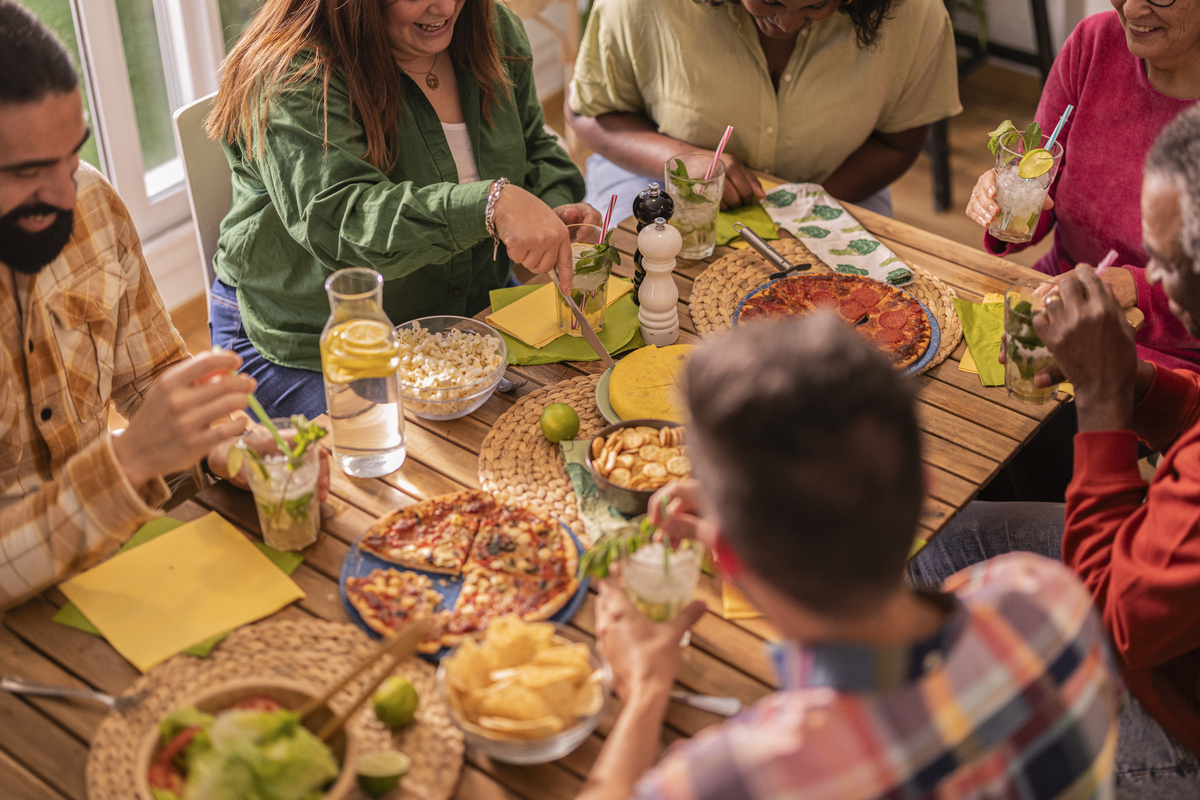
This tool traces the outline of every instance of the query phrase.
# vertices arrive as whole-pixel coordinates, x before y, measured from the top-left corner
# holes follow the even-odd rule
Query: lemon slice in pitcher
[[[1045,148],[1038,148],[1028,152],[1023,156],[1018,165],[1018,175],[1024,179],[1030,179],[1038,177],[1049,171],[1054,162],[1050,153]]]

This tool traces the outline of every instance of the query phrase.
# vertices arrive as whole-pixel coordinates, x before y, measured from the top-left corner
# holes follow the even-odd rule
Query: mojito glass
[[[710,180],[704,178],[713,157],[707,153],[688,153],[674,156],[664,164],[664,175],[668,192],[675,204],[670,223],[679,230],[684,242],[679,257],[687,259],[702,259],[712,255],[715,245],[717,218],[723,191],[725,167],[719,160]]]
[[[628,547],[621,559],[621,575],[627,594],[641,612],[655,622],[665,622],[671,619],[691,601],[697,585],[703,560],[703,547],[695,542],[686,540],[674,549],[669,549],[664,542],[649,542],[630,552]],[[690,632],[686,632],[680,646],[686,646],[690,640]]]
[[[988,227],[988,232],[997,239],[1014,243],[1021,243],[1030,241],[1037,226],[1048,191],[1056,175],[1063,153],[1063,146],[1057,141],[1049,151],[1049,168],[1035,177],[1025,178],[1021,176],[1021,163],[1027,152],[1022,136],[1016,134],[1001,138],[996,153],[995,169],[997,188],[995,200],[999,210]],[[1026,169],[1036,172],[1039,168],[1027,161]],[[1048,137],[1043,136],[1039,148],[1045,148]]]
[[[1004,324],[1006,347],[1005,384],[1009,396],[1030,404],[1044,404],[1055,396],[1057,384],[1042,388],[1035,387],[1034,378],[1038,372],[1056,364],[1056,359],[1045,346],[1033,328],[1033,316],[1045,308],[1045,290],[1038,290],[1046,284],[1039,280],[1026,280],[1012,285],[1005,293]]]
[[[317,444],[310,445],[298,459],[290,459],[281,453],[265,429],[253,425],[236,446],[244,451],[242,467],[253,494],[261,531],[266,544],[278,550],[291,551],[301,550],[315,542],[319,535],[320,512],[317,494],[320,463]],[[272,421],[284,437],[288,436],[290,421],[285,418]]]
[[[596,258],[597,248],[600,244],[600,227],[588,224],[567,225],[570,237],[574,272],[571,293],[571,297],[580,308],[594,331],[599,332],[603,330],[607,303],[607,285],[612,266],[602,258]],[[582,337],[582,331],[578,321],[565,302],[561,293],[556,293],[557,303],[557,319],[559,330],[571,336]]]

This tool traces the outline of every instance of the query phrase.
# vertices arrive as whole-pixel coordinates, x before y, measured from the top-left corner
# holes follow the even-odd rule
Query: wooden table
[[[433,495],[478,486],[477,457],[483,439],[498,417],[520,397],[546,384],[601,370],[595,362],[512,368],[508,378],[528,382],[509,395],[496,394],[473,415],[449,423],[407,418],[408,458],[401,470],[385,479],[365,480],[334,474],[331,497],[323,515],[323,535],[293,576],[308,597],[277,615],[347,621],[336,587],[340,566],[352,543],[375,516]],[[949,360],[920,377],[918,412],[932,484],[921,522],[923,535],[934,535],[1033,434],[1058,405],[1026,406],[1009,400],[1002,389],[983,388],[976,376],[957,370],[965,347],[961,345]],[[17,697],[0,691],[0,793],[6,800],[86,798],[84,772],[89,742],[104,716],[103,707],[50,699]],[[0,673],[50,683],[89,687],[115,694],[123,693],[140,674],[102,639],[50,621],[66,598],[53,589],[4,615],[0,633]],[[679,684],[695,692],[735,696],[749,704],[773,690],[774,678],[761,644],[769,629],[762,620],[728,621],[721,617],[719,585],[706,575],[698,591],[711,610],[695,627],[691,646],[685,650]],[[898,254],[943,279],[963,298],[977,300],[1035,272],[864,210],[851,209],[861,222]],[[524,767],[497,764],[469,750],[456,795],[460,798],[570,798],[576,795],[614,720],[612,707],[597,732],[572,754],[552,764]],[[250,494],[220,483],[173,509],[170,515],[187,521],[214,509],[255,538],[259,528]],[[672,703],[663,737],[667,743],[719,721],[716,716]],[[705,264],[685,261],[676,274],[685,341],[695,340],[687,307],[691,286]],[[619,274],[632,275],[633,225],[627,220],[614,237],[624,259]],[[593,631],[593,605],[590,597],[571,623],[589,636]]]

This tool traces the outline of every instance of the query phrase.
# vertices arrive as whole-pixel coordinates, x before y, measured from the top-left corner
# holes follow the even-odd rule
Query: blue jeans
[[[909,577],[916,587],[935,587],[955,572],[991,557],[1016,550],[1027,551],[1061,560],[1062,539],[1065,522],[1064,504],[1011,502],[993,503],[977,501],[972,503],[918,554],[909,564]],[[1116,797],[1122,800],[1189,800],[1200,797],[1200,760],[1161,728],[1134,697],[1127,695],[1127,702],[1119,721],[1119,737],[1115,763]]]
[[[611,195],[618,194],[615,216],[622,219],[632,214],[632,203],[637,194],[646,189],[650,181],[664,184],[664,176],[661,171],[655,176],[642,176],[618,166],[598,154],[594,154],[587,159],[586,190],[585,201],[599,209],[607,209]],[[893,216],[891,190],[886,187],[875,194],[861,201],[857,205],[889,217]]]
[[[235,289],[224,284],[218,279],[213,282],[210,310],[210,333],[213,345],[236,352],[244,360],[239,372],[252,376],[258,382],[254,394],[269,415],[274,418],[302,414],[311,419],[326,412],[326,402],[322,373],[282,366],[269,361],[260,355],[248,338],[243,327]]]

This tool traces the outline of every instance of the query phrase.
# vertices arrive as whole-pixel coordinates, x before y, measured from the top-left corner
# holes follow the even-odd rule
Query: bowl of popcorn
[[[626,515],[645,514],[653,492],[672,481],[687,479],[691,473],[691,463],[687,455],[686,429],[677,423],[665,420],[638,419],[621,422],[604,428],[593,438],[585,459],[586,465],[593,477],[599,494],[609,505]]]
[[[432,420],[451,420],[466,416],[481,406],[494,392],[506,369],[507,351],[504,341],[495,329],[477,320],[456,316],[432,316],[409,321],[396,327],[400,356],[398,375],[405,409],[420,417]]]
[[[539,764],[559,759],[576,749],[597,728],[611,690],[612,670],[578,629],[547,622],[525,622],[513,614],[492,620],[481,642],[468,638],[441,662],[436,678],[450,711],[451,720],[463,731],[467,744],[495,760],[513,764]]]

